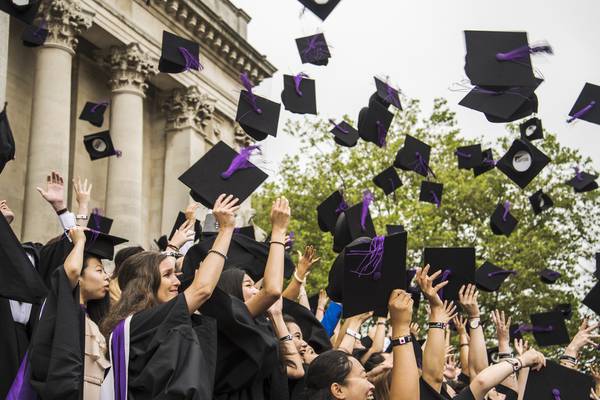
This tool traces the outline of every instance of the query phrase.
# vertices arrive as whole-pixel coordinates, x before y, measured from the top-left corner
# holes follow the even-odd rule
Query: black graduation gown
[[[136,314],[132,317],[130,325],[130,346],[128,376],[128,399],[192,399],[203,400],[212,398],[216,357],[216,324],[212,318],[196,315],[190,318],[185,296],[181,293],[175,299]]]
[[[304,340],[319,354],[328,350],[332,349],[332,345],[329,336],[320,322],[319,322],[311,311],[302,305],[289,299],[283,298],[283,313],[292,316],[296,321],[301,329]]]
[[[72,249],[72,244],[66,236],[62,235],[59,239],[53,239],[39,249],[39,263],[37,267],[38,272],[48,288],[50,284],[53,273],[57,268],[63,265],[66,258]]]

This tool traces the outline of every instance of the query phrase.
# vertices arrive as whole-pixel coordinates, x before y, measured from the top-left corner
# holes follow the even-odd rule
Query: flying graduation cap
[[[499,203],[496,208],[490,219],[490,224],[492,231],[495,235],[502,235],[509,236],[514,230],[518,224],[518,220],[510,213],[510,209],[511,205],[509,201],[505,201],[504,203]]]
[[[302,5],[313,13],[322,20],[325,21],[339,3],[342,0],[298,0]]]
[[[376,237],[376,232],[369,210],[369,206],[373,200],[373,195],[369,190],[363,191],[363,198],[362,202],[356,204],[341,213],[337,219],[334,233],[333,252],[341,252],[346,245],[355,240],[361,237]]]
[[[429,274],[439,271],[444,271],[439,276],[434,283],[436,285],[443,281],[448,280],[448,284],[440,290],[439,295],[444,300],[457,300],[459,291],[462,286],[471,283],[475,283],[475,249],[472,247],[466,247],[460,248],[425,248],[423,253],[424,265],[430,265]]]
[[[296,39],[296,44],[303,64],[309,63],[318,66],[326,66],[331,58],[331,54],[323,33],[319,33],[317,34]]]
[[[337,123],[332,118],[329,120],[334,126],[330,131],[334,136],[334,141],[339,145],[345,147],[353,147],[356,145],[359,138],[359,132],[353,127],[345,121]]]
[[[543,169],[550,161],[550,158],[542,152],[529,141],[521,139],[516,139],[502,158],[497,162],[496,167],[523,190]]]
[[[594,382],[591,376],[574,369],[563,366],[551,360],[547,360],[546,365],[538,371],[530,371],[528,376],[523,398],[525,400],[530,400],[547,399],[554,400],[585,399],[589,398],[591,389],[594,387]]]
[[[384,191],[385,194],[388,195],[394,192],[401,186],[402,186],[402,182],[398,174],[393,166],[391,166],[383,171],[373,178],[373,183]]]
[[[243,73],[240,77],[242,84],[245,88],[240,94],[237,111],[236,120],[247,134],[257,141],[261,141],[267,138],[268,135],[277,136],[278,125],[281,105],[253,93],[253,85],[248,76],[247,73]]]
[[[191,70],[202,71],[203,67],[199,60],[199,44],[195,42],[163,30],[161,53],[158,68],[160,72],[167,73],[179,73]]]
[[[121,157],[121,152],[115,149],[109,132],[108,130],[104,131],[88,135],[85,135],[83,139],[84,145],[92,161],[112,156]]]
[[[596,181],[599,175],[594,175],[581,171],[580,171],[579,167],[574,167],[575,175],[573,178],[566,182],[566,184],[574,188],[575,193],[582,193],[591,191],[597,189],[598,185]]]
[[[519,125],[520,135],[521,133],[521,138],[527,140],[531,141],[536,140],[543,139],[543,133],[542,122],[539,118],[535,117],[527,120]]]
[[[499,290],[502,284],[509,276],[518,273],[513,270],[505,270],[495,265],[488,261],[486,261],[481,267],[476,270],[475,277],[476,284],[479,289],[489,292],[494,292]]]
[[[570,112],[567,121],[569,123],[573,122],[578,119],[596,124],[600,124],[600,86],[589,83],[586,83]]]
[[[456,149],[455,154],[458,159],[458,169],[472,169],[481,165],[483,161],[483,153],[481,148],[481,144],[476,144],[474,145],[463,146]]]
[[[530,196],[529,200],[535,215],[539,214],[546,210],[550,209],[554,204],[551,198],[545,193],[540,189]]]
[[[2,0],[0,3],[0,10],[1,10],[29,25],[31,25],[36,17],[38,12],[39,7],[42,1],[38,0],[28,0],[24,1],[10,0]]]
[[[109,104],[108,102],[101,102],[97,103],[91,102],[86,102],[82,111],[79,117],[80,120],[84,120],[89,122],[93,125],[97,127],[102,127],[104,120],[104,114]]]
[[[374,77],[376,88],[376,92],[371,98],[370,105],[374,102],[378,102],[386,108],[392,105],[399,110],[402,110],[401,102],[399,96],[399,90],[390,85],[387,81],[384,81],[378,77]]]
[[[317,115],[316,96],[315,81],[309,78],[306,74],[301,72],[293,76],[289,75],[284,75],[284,88],[281,95],[282,102],[286,110],[299,114],[310,114]]]
[[[431,146],[410,135],[406,135],[404,146],[397,152],[394,163],[394,167],[404,170],[413,171],[425,177],[430,175],[434,175],[429,165]]]
[[[48,29],[46,27],[44,23],[39,26],[33,25],[28,25],[23,32],[21,38],[24,46],[29,47],[38,47],[43,45],[49,33]]]
[[[334,233],[338,217],[342,212],[348,209],[348,205],[345,201],[342,192],[338,190],[333,193],[317,206],[317,212],[318,224],[322,232],[327,232]]]

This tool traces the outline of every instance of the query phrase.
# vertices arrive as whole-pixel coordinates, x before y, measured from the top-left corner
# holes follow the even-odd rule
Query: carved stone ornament
[[[48,35],[44,45],[50,47],[61,47],[73,55],[78,41],[77,36],[83,31],[91,27],[93,19],[94,13],[83,9],[79,0],[47,0],[42,3],[38,15],[42,20],[41,24],[46,26],[48,30]]]
[[[111,78],[109,82],[112,91],[131,91],[143,96],[148,86],[145,80],[157,73],[156,60],[151,59],[149,55],[141,49],[140,45],[136,43],[132,43],[122,47],[111,47],[107,55],[104,56],[102,61],[111,69]]]

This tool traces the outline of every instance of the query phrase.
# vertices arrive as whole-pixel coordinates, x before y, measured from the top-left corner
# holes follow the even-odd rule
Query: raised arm
[[[76,216],[77,221],[81,223],[83,221],[87,220],[89,213],[89,205],[91,198],[91,192],[93,185],[88,182],[87,178],[82,181],[80,177],[76,177],[78,178],[72,180],[74,192],[75,192],[75,198],[78,205],[78,208]]]
[[[315,316],[317,320],[322,321],[324,317],[325,313],[325,307],[326,307],[329,300],[329,299],[325,290],[321,288],[319,292],[317,308],[315,312]]]
[[[83,266],[85,245],[86,239],[85,233],[85,228],[76,226],[69,230],[69,236],[74,246],[66,258],[64,264],[64,269],[71,285],[74,289],[78,284],[79,279]]]
[[[360,339],[359,332],[362,325],[367,319],[371,317],[372,312],[369,312],[357,315],[347,318],[341,328],[337,338],[338,343],[335,347],[340,350],[344,351],[351,354],[354,348],[355,341]]]
[[[467,376],[469,376],[469,366],[468,362],[469,346],[469,336],[466,331],[466,320],[464,317],[457,315],[453,320],[454,324],[456,328],[459,339],[459,359],[462,373]]]
[[[301,379],[304,375],[303,361],[301,356],[299,354],[283,318],[282,309],[282,299],[281,298],[275,302],[268,311],[269,317],[279,343],[280,351],[280,356],[283,358],[286,368],[287,377],[294,380]]]
[[[293,301],[298,299],[302,285],[306,282],[306,279],[313,265],[321,259],[316,257],[316,252],[313,246],[305,246],[304,254],[297,250],[298,258],[298,265],[288,285],[283,293],[283,297]]]
[[[235,213],[239,208],[238,199],[230,195],[221,194],[215,203],[213,213],[219,224],[219,231],[211,249],[199,267],[195,272],[195,276],[193,282],[184,292],[190,314],[194,313],[212,294],[216,286],[222,271],[233,233],[235,224]]]
[[[504,311],[494,310],[491,315],[491,318],[494,324],[498,341],[498,354],[500,359],[509,358],[513,356],[510,345],[509,331],[509,327],[511,323],[511,318],[506,319]],[[502,384],[516,392],[518,391],[518,386],[516,378],[514,375],[509,375],[506,380],[502,382]]]
[[[518,389],[517,391],[518,395],[518,400],[523,400],[527,381],[529,373],[529,367],[523,367],[518,373],[517,383]],[[523,339],[514,339],[514,345],[517,356],[521,356],[529,349],[529,345],[527,341],[523,341]]]
[[[483,328],[480,321],[480,313],[478,303],[478,292],[474,284],[469,284],[461,287],[459,294],[459,301],[464,310],[467,314],[469,322],[470,331],[469,332],[470,337],[469,348],[469,376],[474,377],[480,372],[488,366],[487,352]]]
[[[275,200],[272,207],[270,216],[272,225],[272,230],[269,254],[266,264],[262,287],[260,291],[249,299],[245,303],[251,315],[256,317],[264,313],[278,300],[282,293],[283,287],[284,258],[285,254],[285,237],[290,218],[291,213],[288,201],[284,196]]]
[[[563,354],[560,358],[560,362],[563,366],[577,370],[578,358],[580,350],[587,345],[591,345],[596,346],[596,343],[592,340],[600,337],[599,335],[593,333],[593,331],[597,329],[598,323],[590,324],[588,318],[584,318],[580,325],[579,330],[570,343],[565,349]]]

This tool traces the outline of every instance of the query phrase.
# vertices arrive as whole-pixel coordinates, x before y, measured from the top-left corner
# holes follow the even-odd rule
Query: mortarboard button
[[[211,209],[220,194],[230,194],[239,199],[239,204],[244,201],[267,179],[268,175],[248,160],[257,146],[250,146],[241,150],[239,154],[225,143],[220,141],[179,177],[180,181],[190,188],[192,197],[206,207]]]
[[[547,268],[543,270],[539,273],[541,281],[547,284],[552,284],[556,282],[560,277],[561,275],[560,273]]]
[[[598,315],[600,316],[600,283],[596,283],[592,289],[588,292],[582,302],[586,306]]]
[[[538,345],[542,347],[554,345],[567,344],[571,341],[565,324],[565,320],[562,313],[557,311],[551,311],[549,312],[531,314],[531,325],[522,327],[523,331],[532,333]]]
[[[443,184],[429,181],[421,181],[421,186],[420,190],[419,201],[435,204],[437,208],[441,207],[442,198],[443,190]]]
[[[340,0],[298,0],[301,4],[312,12],[322,20],[325,21],[337,5],[339,4]]]
[[[557,311],[561,313],[565,319],[570,320],[572,317],[573,312],[572,309],[572,305],[569,303],[560,303],[555,306],[554,311]]]
[[[327,42],[323,33],[319,33],[317,34],[296,39],[297,47],[303,64],[307,63],[319,66],[326,66],[328,63],[331,56]]]
[[[342,212],[348,209],[348,205],[345,201],[342,193],[338,190],[333,193],[317,206],[317,213],[318,225],[323,232],[334,232],[338,217]]]
[[[393,166],[386,169],[382,172],[373,178],[374,184],[383,190],[386,195],[395,192],[401,185],[402,187],[402,182],[396,171]]]
[[[187,219],[185,213],[184,213],[180,211],[170,233],[168,237],[169,241],[173,236],[175,234],[176,230],[180,228],[186,220]],[[196,218],[194,226],[195,236],[194,241],[195,241],[199,240],[202,234],[202,228],[200,222]]]
[[[6,164],[7,163],[15,158],[15,143],[11,128],[8,120],[7,111],[7,103],[5,102],[3,110],[0,113],[0,173],[2,172]]]
[[[385,147],[386,143],[386,139],[394,116],[394,114],[388,111],[387,108],[379,103],[375,102],[365,109],[361,110],[361,114],[359,117],[359,122],[358,129],[360,137],[364,140],[375,144],[380,147]]]
[[[346,147],[354,147],[357,143],[359,136],[358,130],[357,130],[345,121],[338,123],[331,119],[329,120],[335,127],[329,131],[334,135],[334,139],[337,144]]]
[[[483,161],[483,155],[480,143],[475,145],[463,146],[456,149],[455,154],[458,159],[458,169],[471,169],[477,167],[481,165]]]
[[[388,83],[374,76],[375,81],[376,89],[375,97],[372,99],[378,102],[382,105],[387,108],[391,105],[400,110],[402,110],[402,108],[399,96],[399,91]],[[370,100],[370,105],[372,102]]]
[[[457,300],[459,291],[462,286],[471,283],[475,283],[475,250],[473,247],[463,248],[425,248],[424,253],[424,265],[430,265],[430,274],[440,270],[443,271],[433,284],[437,284],[448,279],[449,283],[444,288],[440,290],[440,297],[444,300]]]
[[[482,152],[482,163],[479,165],[473,168],[474,176],[476,177],[490,171],[494,169],[496,165],[496,162],[493,157],[493,153],[492,149],[487,149]]]
[[[161,53],[158,68],[160,72],[167,73],[179,73],[187,71],[191,69],[199,71],[203,70],[203,66],[199,61],[199,44],[195,42],[176,35],[167,31],[163,31]]]
[[[277,136],[278,125],[281,105],[262,97],[255,95],[252,90],[253,86],[246,73],[241,75],[241,80],[246,90],[242,90],[238,102],[236,120],[247,134],[258,141],[264,140],[268,135]]]
[[[315,81],[311,79],[308,79],[308,74],[300,73],[294,76],[288,75],[284,75],[284,88],[281,95],[282,101],[286,110],[299,114],[317,114]]]
[[[49,32],[45,25],[39,26],[32,25],[28,25],[23,32],[21,38],[24,45],[28,47],[38,47],[44,44]]]
[[[94,230],[86,230],[85,232],[86,238],[85,249],[84,251],[101,259],[112,260],[114,255],[114,247],[120,244],[127,242],[129,240]]]
[[[585,172],[580,171],[578,167],[575,167],[575,176],[570,180],[565,183],[573,187],[576,193],[580,193],[592,191],[598,188],[598,184],[594,181],[599,177],[596,175],[592,175]]]
[[[529,141],[542,139],[544,138],[543,134],[542,121],[535,117],[527,120],[519,125],[520,134],[522,139],[529,140]]]
[[[537,215],[546,210],[550,209],[554,204],[551,198],[540,189],[528,198],[535,214]]]
[[[487,261],[475,271],[475,280],[478,288],[485,291],[490,292],[498,291],[503,282],[507,279],[509,275],[515,275],[518,273],[513,270],[505,270]]]
[[[99,102],[101,103],[86,102],[86,103],[79,117],[80,120],[84,120],[89,122],[93,125],[97,127],[102,127],[104,120],[104,114],[108,106],[109,102]]]
[[[429,166],[431,147],[427,144],[409,135],[406,135],[404,146],[397,152],[394,163],[394,167],[404,170],[411,170],[423,176],[427,177],[431,173],[433,176],[433,172]]]
[[[496,208],[490,219],[490,224],[492,231],[495,235],[504,235],[508,237],[514,230],[518,224],[518,220],[509,212],[511,204],[508,200],[503,203],[499,203]]]
[[[373,195],[367,189],[363,194],[363,201],[354,205],[343,212],[339,216],[336,223],[334,235],[333,248],[334,252],[339,252],[352,241],[362,237],[372,237],[376,236],[375,228],[369,210],[369,206],[373,199]]]
[[[115,149],[113,145],[111,137],[108,130],[96,133],[95,133],[96,134],[85,135],[83,139],[86,150],[89,154],[92,161],[94,160],[101,159],[107,157],[114,156],[121,157],[121,152]]]
[[[29,25],[32,24],[34,19],[36,18],[41,1],[37,0],[28,0],[24,1],[12,0],[4,0],[0,2],[0,10],[1,10],[18,19]]]
[[[600,124],[600,86],[595,85],[590,83],[586,83],[569,114],[570,118],[566,121],[570,123],[578,119],[584,120],[596,124]]]
[[[405,229],[403,225],[386,224],[386,231],[387,235],[392,235],[392,234],[405,232]]]
[[[497,162],[496,167],[523,190],[542,170],[551,160],[530,142],[522,139],[515,139],[506,154]]]
[[[538,371],[530,371],[525,388],[523,397],[525,400],[536,399],[562,400],[579,399],[585,400],[589,398],[590,392],[594,385],[593,378],[590,376],[573,369],[560,365],[548,359],[545,366]]]

